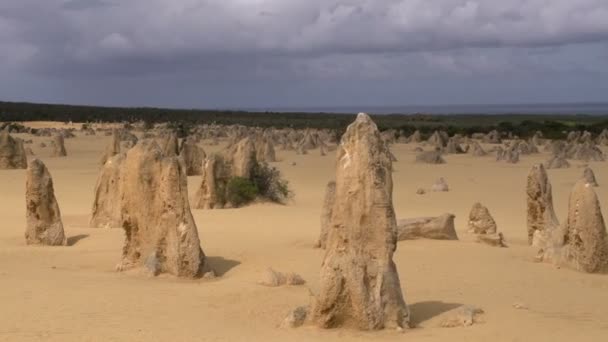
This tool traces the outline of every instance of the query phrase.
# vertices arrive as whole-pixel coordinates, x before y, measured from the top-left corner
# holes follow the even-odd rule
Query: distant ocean
[[[351,107],[285,107],[263,108],[241,108],[238,110],[255,111],[282,112],[330,113],[342,113],[347,114],[363,112],[371,114],[414,114],[418,113],[425,114],[507,114],[578,114],[601,115],[608,115],[608,103],[583,103],[579,104],[521,104],[499,105],[449,105],[427,106],[373,106]]]

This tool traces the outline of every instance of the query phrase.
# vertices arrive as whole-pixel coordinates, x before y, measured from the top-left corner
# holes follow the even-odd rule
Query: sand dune
[[[466,155],[446,155],[447,164],[437,165],[416,164],[413,144],[394,144],[391,149],[399,161],[394,164],[394,205],[398,218],[439,215],[448,211],[456,215],[456,229],[461,241],[400,241],[394,257],[415,328],[399,333],[395,331],[365,332],[344,329],[324,330],[308,326],[291,330],[276,328],[287,313],[296,306],[308,304],[310,293],[317,290],[320,264],[324,252],[313,248],[319,233],[319,219],[326,183],[335,176],[333,152],[324,157],[312,151],[307,155],[277,150],[278,167],[289,181],[296,195],[289,205],[257,204],[239,209],[211,210],[193,210],[203,248],[211,265],[221,277],[214,280],[183,280],[164,275],[154,278],[136,272],[118,273],[113,269],[120,260],[123,237],[122,229],[89,229],[88,224],[100,159],[110,136],[80,136],[65,141],[68,157],[50,158],[50,148],[39,148],[38,143],[50,139],[35,137],[31,146],[36,156],[42,159],[52,174],[69,247],[34,247],[25,245],[25,170],[0,170],[0,341],[308,341],[315,340],[391,341],[395,340],[426,341],[602,341],[608,337],[608,276],[590,275],[533,262],[535,251],[527,245],[525,187],[527,174],[533,164],[547,160],[549,154],[523,156],[518,164],[496,163],[493,156],[477,158]],[[466,232],[468,214],[474,202],[480,202],[489,208],[509,247],[501,249],[474,243],[474,237]],[[561,222],[565,219],[570,191],[583,172],[580,161],[568,169],[547,170],[553,186],[555,210]],[[441,314],[464,304],[484,308],[483,322],[466,328],[439,328]],[[298,273],[307,281],[306,286],[270,288],[255,284],[267,267]],[[605,163],[591,163],[600,186],[596,188],[604,213],[608,213],[608,168]],[[415,194],[418,187],[429,188],[438,177],[444,177],[450,186],[450,192]],[[200,176],[189,177],[189,194],[193,195],[200,182]],[[222,147],[203,145],[207,152]],[[528,309],[515,309],[516,302],[525,305]]]

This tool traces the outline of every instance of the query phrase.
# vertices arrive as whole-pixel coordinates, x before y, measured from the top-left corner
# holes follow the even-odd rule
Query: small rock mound
[[[305,322],[309,312],[309,307],[300,306],[290,312],[287,316],[282,322],[280,326],[282,328],[296,328],[302,326]]]
[[[440,178],[432,185],[431,190],[431,191],[436,192],[447,192],[449,191],[449,187],[447,183],[444,178]]]
[[[495,234],[497,230],[496,224],[488,209],[480,203],[475,203],[470,211],[468,225],[470,233],[479,234]]]
[[[562,156],[558,156],[556,155],[549,159],[545,164],[546,169],[557,169],[570,168],[570,163]]]
[[[416,162],[420,163],[433,164],[443,164],[447,162],[443,159],[441,152],[437,151],[426,151],[428,152],[423,152],[417,155],[416,158]]]
[[[447,213],[437,217],[425,217],[405,219],[399,220],[397,224],[397,238],[399,241],[404,240],[423,239],[448,240],[458,240],[454,225],[454,221],[455,215]]]
[[[265,273],[262,279],[257,284],[270,287],[277,287],[286,285],[293,286],[301,285],[305,284],[305,280],[299,275],[295,273],[284,273],[278,272],[272,269],[273,268],[268,268]]]
[[[480,321],[480,315],[484,313],[482,309],[472,306],[467,306],[460,307],[452,312],[449,312],[443,320],[441,321],[440,326],[446,328],[461,327],[465,327],[470,326]]]

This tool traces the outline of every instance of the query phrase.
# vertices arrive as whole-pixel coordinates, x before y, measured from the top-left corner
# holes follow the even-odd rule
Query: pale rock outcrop
[[[168,157],[177,156],[179,153],[179,144],[177,136],[173,133],[172,133],[166,137],[162,140],[162,150],[164,155]]]
[[[300,306],[290,312],[280,325],[280,328],[296,328],[302,326],[306,321],[309,312],[309,308],[305,306]]]
[[[484,311],[481,309],[473,306],[465,305],[467,306],[462,306],[452,311],[445,314],[441,321],[440,326],[445,328],[464,327],[470,326],[480,321],[480,315],[484,314]]]
[[[408,327],[410,315],[403,296],[397,270],[393,260],[393,254],[397,247],[396,222],[392,201],[392,167],[389,152],[381,137],[377,127],[368,115],[361,113],[354,122],[346,130],[337,153],[336,178],[336,195],[327,242],[326,252],[321,269],[319,291],[311,312],[311,321],[323,328],[346,326],[367,330]]]
[[[455,215],[447,213],[437,217],[425,217],[405,219],[400,219],[397,223],[397,232],[398,240],[428,239],[443,240],[459,240],[455,230],[454,221]]]
[[[120,137],[118,131],[114,129],[113,131],[112,129],[112,138],[111,143],[107,145],[103,155],[100,161],[100,164],[103,165],[111,158],[116,155],[120,153],[121,147],[120,142],[121,144]]]
[[[196,225],[191,213],[187,193],[187,178],[183,166],[175,156],[166,156],[154,140],[143,140],[127,152],[125,159],[121,164],[120,176],[121,200],[121,213],[122,227],[125,231],[125,241],[121,263],[117,267],[118,271],[138,267],[147,267],[151,274],[168,273],[181,277],[196,277],[200,274],[205,262],[205,257],[201,248]]]
[[[326,187],[324,200],[322,208],[321,217],[321,224],[320,235],[318,241],[315,245],[316,248],[326,249],[326,243],[329,232],[336,193],[336,184],[334,181],[330,181]]]
[[[444,160],[440,151],[427,151],[421,153],[416,156],[416,162],[420,163],[433,164],[443,164],[447,162]]]
[[[193,207],[197,209],[220,209],[225,207],[226,203],[224,190],[230,177],[226,168],[224,160],[220,155],[212,154],[205,159],[202,171],[202,182],[195,196]]]
[[[444,178],[440,177],[431,187],[431,191],[434,192],[447,192],[449,191],[449,187],[447,183]]]
[[[201,175],[203,166],[203,162],[206,156],[204,150],[198,146],[195,139],[190,137],[183,140],[180,150],[180,156],[185,166],[187,175],[192,176]]]
[[[556,155],[552,157],[545,163],[546,170],[547,169],[555,169],[570,168],[570,163],[562,156]]]
[[[13,138],[9,133],[8,125],[6,128],[0,131],[0,169],[23,169],[27,168],[27,158],[22,139]]]
[[[591,273],[595,273],[608,271],[608,241],[606,228],[598,198],[592,186],[584,180],[580,180],[575,185],[570,196],[569,202],[568,217],[565,223],[564,247],[562,252],[561,261],[568,266],[580,271]]]
[[[497,231],[497,227],[495,221],[491,215],[488,209],[480,203],[475,203],[472,208],[469,215],[468,228],[470,233],[479,234],[495,234]]]
[[[42,245],[57,246],[66,245],[66,239],[62,222],[60,210],[54,194],[54,190],[52,178],[44,163],[38,159],[34,159],[29,162],[26,174],[26,211],[27,225],[25,235],[27,245]]]
[[[255,147],[253,141],[249,138],[244,138],[237,143],[235,147],[234,152],[231,157],[232,165],[233,176],[246,178],[249,179],[251,175],[256,162],[256,154]]]
[[[480,234],[476,235],[476,242],[488,245],[494,247],[507,247],[504,237],[503,233],[499,232],[498,233],[490,234]]]
[[[559,223],[553,208],[552,189],[545,168],[541,163],[533,166],[527,177],[526,195],[527,197],[527,225],[528,243],[539,247],[545,243],[559,226]]]
[[[53,137],[52,144],[53,150],[51,156],[54,157],[63,157],[67,156],[67,152],[65,148],[64,139],[63,135],[58,134]]]
[[[121,184],[120,180],[121,166],[125,158],[125,154],[117,154],[106,161],[103,165],[98,177],[95,189],[95,194],[91,218],[89,226],[92,228],[120,228],[122,223],[121,216]]]
[[[470,146],[472,146],[471,153],[473,156],[478,157],[479,157],[487,155],[487,153],[481,146],[478,142],[474,141]]]
[[[271,268],[267,268],[262,278],[257,284],[270,287],[278,287],[287,285],[292,286],[302,285],[305,284],[305,280],[299,275],[294,273],[284,273],[276,271]]]
[[[276,155],[275,151],[274,144],[267,139],[266,139],[256,148],[257,158],[258,161],[262,161],[270,163],[271,162],[276,162]]]
[[[583,172],[583,178],[586,182],[588,184],[595,187],[599,186],[596,180],[595,175],[593,171],[590,167],[586,166]]]

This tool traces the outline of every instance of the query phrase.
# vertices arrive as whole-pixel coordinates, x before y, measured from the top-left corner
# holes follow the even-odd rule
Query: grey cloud
[[[312,0],[112,0],[2,0],[0,4],[0,71],[15,77],[63,81],[102,79],[138,83],[153,77],[191,85],[263,81],[280,84],[365,81],[389,83],[415,80],[421,84],[441,79],[447,84],[458,79],[520,75],[543,75],[554,78],[558,75],[605,74],[608,64],[604,60],[608,38],[608,2],[604,0]],[[302,85],[300,89],[319,98],[324,97]],[[336,94],[336,101],[348,97],[349,91],[341,95]],[[7,87],[0,84],[0,97]],[[100,82],[96,87],[104,87],[107,83]],[[398,93],[387,97],[399,98]]]
[[[67,1],[62,4],[62,8],[68,10],[75,10],[75,11],[92,9],[111,6],[115,5],[113,3],[101,0],[70,0],[72,1]]]

